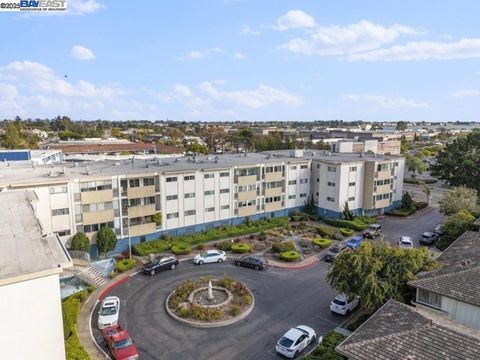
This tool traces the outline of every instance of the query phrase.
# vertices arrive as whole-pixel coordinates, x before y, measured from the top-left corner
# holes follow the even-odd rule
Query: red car
[[[139,354],[136,347],[131,339],[127,330],[120,325],[115,326],[107,327],[101,331],[106,345],[110,351],[113,356],[115,360],[135,360],[139,359]]]

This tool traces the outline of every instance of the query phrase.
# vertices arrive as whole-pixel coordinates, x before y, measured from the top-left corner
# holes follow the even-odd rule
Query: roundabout
[[[283,359],[275,351],[275,344],[286,330],[299,324],[311,326],[319,334],[323,334],[344,322],[347,318],[332,314],[329,309],[330,302],[335,294],[324,280],[328,267],[327,263],[320,262],[309,268],[300,270],[289,270],[270,267],[265,272],[236,266],[230,259],[221,264],[195,265],[188,261],[183,261],[172,271],[167,271],[153,277],[139,273],[110,290],[106,295],[119,297],[121,301],[119,322],[127,328],[140,354],[140,359],[192,360],[215,359],[221,360],[238,359],[247,359],[264,360]],[[225,295],[221,295],[218,304],[205,303],[208,293],[208,282],[212,280],[212,293],[216,286],[215,280],[220,280],[228,277],[245,285],[253,296],[250,310],[232,324],[219,327],[197,326],[180,321],[169,315],[166,304],[170,295],[181,284],[187,281],[194,281],[202,278],[206,280],[200,287],[199,297],[193,295],[191,301],[196,302],[204,301],[204,305],[224,305]],[[93,312],[91,323],[94,338],[99,346],[103,347],[100,333],[96,328],[98,307]],[[196,288],[187,291],[186,300]],[[229,289],[224,283],[220,288]]]

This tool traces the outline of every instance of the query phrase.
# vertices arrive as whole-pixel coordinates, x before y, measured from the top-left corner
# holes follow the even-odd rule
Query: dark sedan
[[[261,270],[265,269],[268,265],[268,261],[264,258],[263,257],[247,255],[234,261],[235,265],[240,266],[242,266],[252,268],[256,270]]]
[[[421,237],[420,236],[419,243],[422,245],[432,245],[437,241],[439,237],[438,234],[430,232],[424,232]]]
[[[176,257],[172,256],[166,256],[162,257],[158,257],[143,266],[143,272],[144,274],[153,275],[158,272],[164,270],[171,269],[169,270],[174,270],[175,268],[179,263],[178,259]]]
[[[353,250],[349,247],[344,245],[335,245],[328,250],[325,256],[324,260],[328,262],[333,262],[338,255],[343,252]]]

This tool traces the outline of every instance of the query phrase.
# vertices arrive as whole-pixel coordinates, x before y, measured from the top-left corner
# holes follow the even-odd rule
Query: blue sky
[[[69,0],[67,14],[56,15],[0,12],[0,119],[17,115],[34,118],[67,115],[75,119],[172,119],[181,121],[254,120],[293,120],[306,121],[319,119],[370,120],[479,121],[480,85],[480,0],[377,1],[369,0],[304,1],[270,0],[195,0],[147,1]]]

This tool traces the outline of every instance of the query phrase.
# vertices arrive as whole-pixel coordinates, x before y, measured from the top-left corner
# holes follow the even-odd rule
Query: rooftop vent
[[[471,265],[471,259],[466,259],[461,261],[461,266],[465,267]]]

